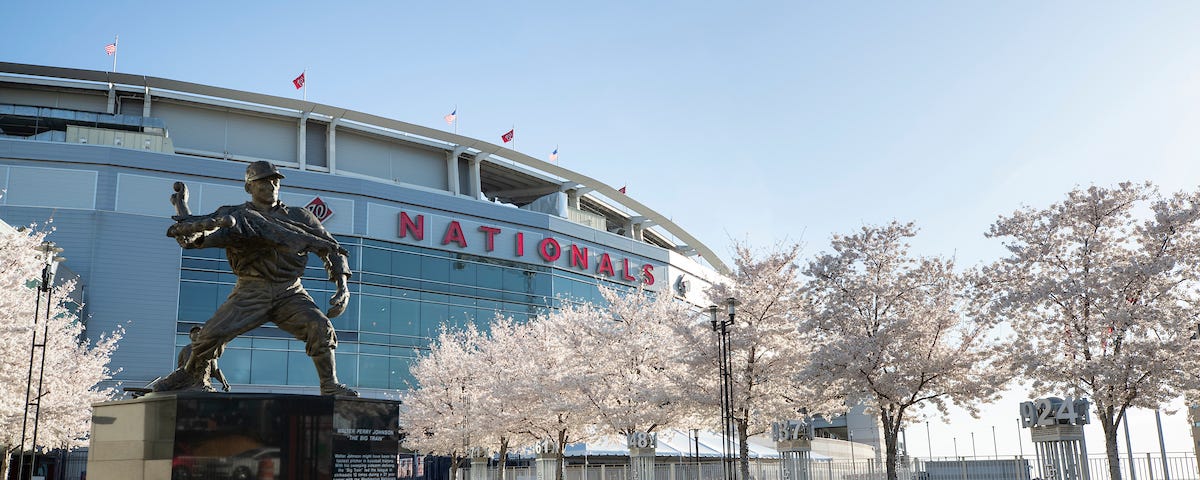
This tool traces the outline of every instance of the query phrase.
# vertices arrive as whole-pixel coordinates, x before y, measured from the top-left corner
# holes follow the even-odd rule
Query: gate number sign
[[[1027,428],[1060,424],[1069,425],[1085,425],[1090,423],[1089,410],[1090,402],[1085,398],[1075,399],[1069,397],[1065,399],[1054,397],[1049,397],[1020,403],[1021,426]]]

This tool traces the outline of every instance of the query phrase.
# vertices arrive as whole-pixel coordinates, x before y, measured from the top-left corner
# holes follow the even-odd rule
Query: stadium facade
[[[126,335],[112,361],[123,386],[140,386],[173,369],[190,327],[205,322],[236,282],[219,249],[184,250],[164,234],[175,212],[168,199],[176,180],[190,187],[192,212],[207,213],[219,206],[246,202],[242,176],[248,162],[267,159],[286,174],[280,200],[291,206],[309,206],[350,253],[352,299],[347,312],[333,321],[338,332],[338,377],[368,397],[388,397],[406,386],[408,366],[443,325],[485,324],[498,313],[522,320],[566,301],[595,300],[599,285],[664,291],[701,306],[708,303],[701,292],[727,268],[711,250],[665,217],[600,181],[485,141],[328,105],[145,76],[0,62],[0,218],[13,225],[52,222],[51,240],[64,248],[65,265],[80,276],[90,337],[124,326]],[[231,342],[220,364],[236,392],[317,393],[317,379],[301,342],[269,324]],[[303,282],[320,306],[326,304],[333,289],[315,257]]]

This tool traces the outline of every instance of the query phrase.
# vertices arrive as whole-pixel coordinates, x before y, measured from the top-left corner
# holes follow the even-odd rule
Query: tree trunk
[[[509,439],[501,435],[498,456],[499,480],[506,480],[506,468],[509,445]]]
[[[565,428],[559,430],[557,436],[557,444],[558,454],[556,460],[556,465],[555,480],[563,480],[564,470],[564,454],[566,442],[567,431]],[[586,469],[584,473],[586,477]]]
[[[1118,446],[1119,423],[1113,421],[1117,417],[1115,410],[1111,405],[1098,412],[1105,437],[1106,457],[1107,455],[1110,479],[1115,480],[1121,480],[1120,460]]]
[[[748,421],[744,419],[735,419],[735,423],[737,430],[738,447],[740,478],[743,480],[750,480],[749,463],[748,434]]]
[[[16,450],[16,445],[0,445],[0,452],[3,456],[0,460],[0,479],[8,479],[10,474],[11,462],[10,462],[12,453]]]
[[[451,453],[450,480],[459,480],[457,475],[460,469],[460,463],[467,457],[461,457],[456,453]]]
[[[885,408],[880,414],[884,432],[884,441],[886,456],[886,471],[888,480],[898,480],[897,461],[897,441],[899,433],[899,426],[901,422],[899,418],[893,419],[889,416]]]

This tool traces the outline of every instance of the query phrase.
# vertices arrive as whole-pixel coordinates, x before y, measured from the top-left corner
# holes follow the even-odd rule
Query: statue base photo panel
[[[165,479],[185,480],[215,478],[242,479],[281,478],[312,480],[396,478],[399,447],[398,422],[399,402],[349,397],[271,394],[226,394],[202,392],[177,392],[146,395],[136,399],[101,403],[94,406],[87,471],[90,478]]]

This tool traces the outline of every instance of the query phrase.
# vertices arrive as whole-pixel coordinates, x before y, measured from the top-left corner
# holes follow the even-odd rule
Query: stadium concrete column
[[[469,181],[470,194],[472,198],[479,199],[482,193],[481,183],[480,166],[481,162],[487,159],[491,155],[486,153],[481,152],[470,161],[471,169]]]
[[[297,149],[297,161],[300,170],[306,170],[306,126],[311,112],[301,112],[298,124]]]
[[[460,195],[460,176],[458,166],[458,157],[465,152],[468,148],[460,145],[456,147],[447,153],[447,174],[448,190],[453,195]]]
[[[107,103],[107,114],[115,114],[116,98],[115,84],[110,81],[108,84]]]
[[[144,90],[143,102],[142,117],[151,117],[151,93],[149,85],[145,85]]]
[[[330,121],[327,132],[326,151],[327,166],[330,174],[334,174],[336,172],[335,137],[336,126],[340,118],[334,116]]]

